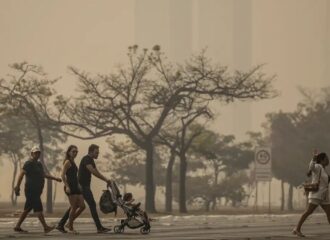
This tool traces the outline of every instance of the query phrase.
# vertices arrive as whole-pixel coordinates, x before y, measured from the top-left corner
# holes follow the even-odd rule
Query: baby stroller
[[[116,184],[113,180],[110,185],[107,186],[107,190],[104,191],[101,197],[100,202],[100,208],[103,213],[108,213],[113,212],[117,213],[117,206],[121,208],[125,212],[126,218],[121,220],[119,225],[114,226],[114,233],[123,233],[126,226],[131,229],[135,229],[140,228],[140,234],[146,234],[150,233],[151,228],[149,219],[146,213],[140,209],[140,203],[134,205],[128,204],[124,201]]]

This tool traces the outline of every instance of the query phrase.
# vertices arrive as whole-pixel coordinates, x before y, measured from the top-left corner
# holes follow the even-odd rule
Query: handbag
[[[304,183],[303,185],[305,192],[306,193],[313,192],[317,192],[319,189],[320,180],[322,171],[322,169],[321,167],[319,174],[319,178],[317,183]]]
[[[104,190],[102,195],[101,195],[99,203],[100,209],[103,213],[107,214],[113,212],[114,212],[116,216],[117,212],[117,205],[113,200],[111,196],[111,194],[109,190]]]

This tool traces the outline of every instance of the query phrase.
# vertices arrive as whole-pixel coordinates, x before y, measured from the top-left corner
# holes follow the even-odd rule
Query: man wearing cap
[[[61,179],[53,176],[45,172],[43,166],[39,160],[41,152],[39,148],[35,146],[31,150],[30,160],[26,161],[18,178],[17,184],[14,189],[17,196],[20,191],[20,186],[24,176],[25,176],[25,194],[26,200],[24,210],[21,215],[14,229],[15,232],[28,232],[21,228],[21,224],[25,219],[32,208],[37,215],[40,221],[43,226],[45,234],[51,231],[55,228],[50,226],[45,222],[43,212],[43,208],[41,200],[41,196],[44,186],[45,178],[61,182]]]

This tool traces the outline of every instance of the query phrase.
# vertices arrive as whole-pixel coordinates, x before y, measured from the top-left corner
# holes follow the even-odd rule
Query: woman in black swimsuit
[[[85,207],[83,196],[81,192],[77,177],[78,169],[74,161],[75,157],[77,156],[78,150],[76,146],[70,145],[66,153],[66,158],[65,156],[64,164],[61,177],[65,185],[64,190],[67,195],[69,199],[71,209],[69,217],[69,222],[66,226],[71,233],[77,234],[73,227],[73,221],[84,211]]]

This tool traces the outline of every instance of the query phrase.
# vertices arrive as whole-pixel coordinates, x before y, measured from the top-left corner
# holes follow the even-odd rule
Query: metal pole
[[[268,211],[270,215],[271,213],[271,179],[269,182],[269,206],[267,207],[269,207]]]
[[[255,210],[257,213],[258,209],[258,182],[256,179],[256,186],[255,201]]]

